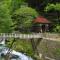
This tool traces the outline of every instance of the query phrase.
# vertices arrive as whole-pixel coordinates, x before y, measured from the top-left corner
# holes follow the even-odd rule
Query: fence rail
[[[34,34],[36,33],[32,34],[23,34],[11,33],[6,34],[8,33],[0,33],[0,37],[7,38],[17,38],[24,39],[28,38],[26,39],[33,38],[41,38],[43,36],[41,35],[43,34],[39,33]]]
[[[36,38],[40,38],[50,40],[56,41],[60,41],[60,34],[47,33],[35,33],[29,34],[25,34],[13,33],[0,33],[0,38],[14,38],[27,39]]]

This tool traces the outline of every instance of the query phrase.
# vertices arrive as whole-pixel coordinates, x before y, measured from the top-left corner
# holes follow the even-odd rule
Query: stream
[[[10,55],[11,53],[11,58],[9,59],[14,60],[33,60],[31,57],[27,56],[24,54],[20,52],[14,51],[16,50],[11,50]],[[0,43],[0,60],[5,60],[4,57],[7,53],[9,49],[10,48],[8,48],[3,44]]]

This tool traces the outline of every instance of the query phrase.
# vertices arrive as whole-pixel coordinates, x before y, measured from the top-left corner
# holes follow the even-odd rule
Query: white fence
[[[28,34],[22,34],[10,33],[0,33],[0,37],[3,38],[17,38],[24,39],[37,38],[41,38],[42,37],[42,33],[38,33]]]
[[[0,38],[15,38],[26,39],[39,38],[41,38],[47,40],[60,41],[60,34],[47,33],[38,33],[26,34],[14,33],[0,33]]]

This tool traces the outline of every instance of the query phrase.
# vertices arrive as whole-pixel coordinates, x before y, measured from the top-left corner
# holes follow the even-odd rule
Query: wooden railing
[[[37,38],[41,38],[42,37],[42,33],[38,33],[28,34],[23,34],[11,33],[0,33],[0,37],[3,38],[17,38],[24,39]]]
[[[60,34],[47,33],[36,33],[28,34],[24,34],[12,33],[0,33],[0,38],[15,38],[26,39],[39,38],[50,40],[55,40],[53,41],[59,40],[60,42]]]

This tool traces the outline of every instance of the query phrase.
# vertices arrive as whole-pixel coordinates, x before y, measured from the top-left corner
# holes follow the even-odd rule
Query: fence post
[[[39,52],[37,48],[37,47],[41,41],[43,39],[40,38],[35,41],[35,39],[31,38],[33,39],[30,39],[32,46],[33,51],[34,55],[34,57],[38,60],[40,60],[42,56]]]

